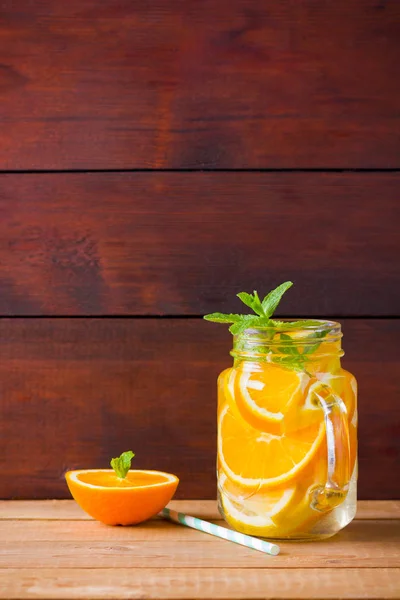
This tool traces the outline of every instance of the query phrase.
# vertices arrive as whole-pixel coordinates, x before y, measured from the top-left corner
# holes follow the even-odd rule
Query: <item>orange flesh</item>
[[[107,487],[116,487],[120,488],[127,487],[133,487],[148,486],[163,483],[169,480],[166,477],[156,473],[153,474],[140,472],[136,474],[134,471],[128,472],[124,479],[119,478],[114,472],[98,471],[92,470],[94,471],[81,473],[78,477],[81,482],[98,486]]]

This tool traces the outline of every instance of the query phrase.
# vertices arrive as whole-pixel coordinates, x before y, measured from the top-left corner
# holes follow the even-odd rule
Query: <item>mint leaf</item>
[[[292,355],[297,356],[301,355],[298,350],[298,348],[294,345],[293,340],[289,335],[281,333],[280,336],[280,340],[287,343],[283,346],[278,348],[279,352],[280,352],[287,355]]]
[[[285,356],[273,356],[272,359],[273,362],[282,364],[287,367],[296,370],[304,371],[307,360],[309,360],[307,355],[311,354],[316,351],[322,342],[322,339],[331,329],[326,329],[311,333],[308,337],[302,339],[300,343],[306,340],[310,340],[317,339],[316,343],[304,347],[301,353],[296,345],[296,340],[284,333],[280,333],[280,339],[284,344],[276,349],[281,353]]]
[[[243,303],[251,308],[253,308],[254,299],[252,294],[249,294],[245,292],[240,292],[242,293],[238,293],[237,296]]]
[[[293,284],[292,282],[288,281],[282,284],[265,296],[262,302],[262,308],[264,313],[266,317],[270,318],[275,311],[283,295]]]
[[[271,362],[281,364],[286,367],[298,371],[305,371],[305,360],[300,353],[297,357],[293,356],[274,357]]]
[[[316,351],[321,344],[322,342],[322,338],[326,336],[329,333],[330,329],[325,329],[327,330],[321,330],[317,332],[315,332],[306,338],[307,339],[320,339],[314,344],[309,346],[305,346],[303,354],[311,354]]]
[[[242,315],[241,320],[233,324],[229,329],[229,330],[233,335],[237,335],[241,333],[248,328],[255,327],[265,327],[268,320],[262,317],[253,315]]]
[[[290,336],[284,333],[280,333],[280,339],[284,344],[283,346],[276,348],[285,356],[281,357],[272,357],[272,361],[280,363],[289,368],[296,370],[304,370],[306,359],[303,352],[302,354],[296,345],[295,340]]]
[[[253,291],[253,295],[245,292],[242,292],[236,295],[243,303],[251,308],[254,312],[260,316],[264,316],[264,312],[257,291]]]
[[[262,304],[258,295],[257,291],[254,290],[253,293],[254,300],[253,307],[254,312],[261,316],[265,316],[264,310]]]
[[[111,466],[114,470],[117,476],[122,479],[125,478],[131,466],[131,460],[135,455],[132,451],[128,451],[123,453],[117,458],[113,458],[110,462]]]
[[[212,314],[205,315],[203,318],[208,321],[222,323],[235,323],[241,320],[242,319],[242,315],[232,314],[214,313],[210,313]]]

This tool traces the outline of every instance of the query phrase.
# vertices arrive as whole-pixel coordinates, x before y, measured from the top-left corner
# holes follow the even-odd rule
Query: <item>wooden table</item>
[[[314,543],[282,543],[280,556],[274,557],[177,525],[157,519],[135,527],[108,527],[92,520],[72,501],[0,501],[0,599],[45,599],[204,598],[272,598],[276,599],[335,598],[400,598],[400,501],[360,502],[356,520],[337,536],[327,541]],[[170,506],[174,509],[215,521],[220,520],[214,501],[173,501]]]

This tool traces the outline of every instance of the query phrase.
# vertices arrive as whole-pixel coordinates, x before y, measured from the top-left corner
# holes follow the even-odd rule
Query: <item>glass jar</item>
[[[233,367],[223,371],[218,378],[218,451],[217,466],[219,510],[227,522],[240,532],[273,539],[292,540],[322,539],[334,535],[354,518],[356,509],[357,453],[357,384],[353,375],[341,367],[341,325],[335,322],[322,321],[300,328],[290,321],[284,321],[278,330],[271,328],[249,329],[234,338],[232,354],[234,360]]]

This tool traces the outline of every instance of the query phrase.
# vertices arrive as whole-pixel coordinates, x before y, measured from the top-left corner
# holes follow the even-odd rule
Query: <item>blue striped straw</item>
[[[159,514],[169,520],[189,527],[244,546],[275,556],[281,551],[278,545],[253,537],[222,527],[195,517],[191,516],[165,508]]]

